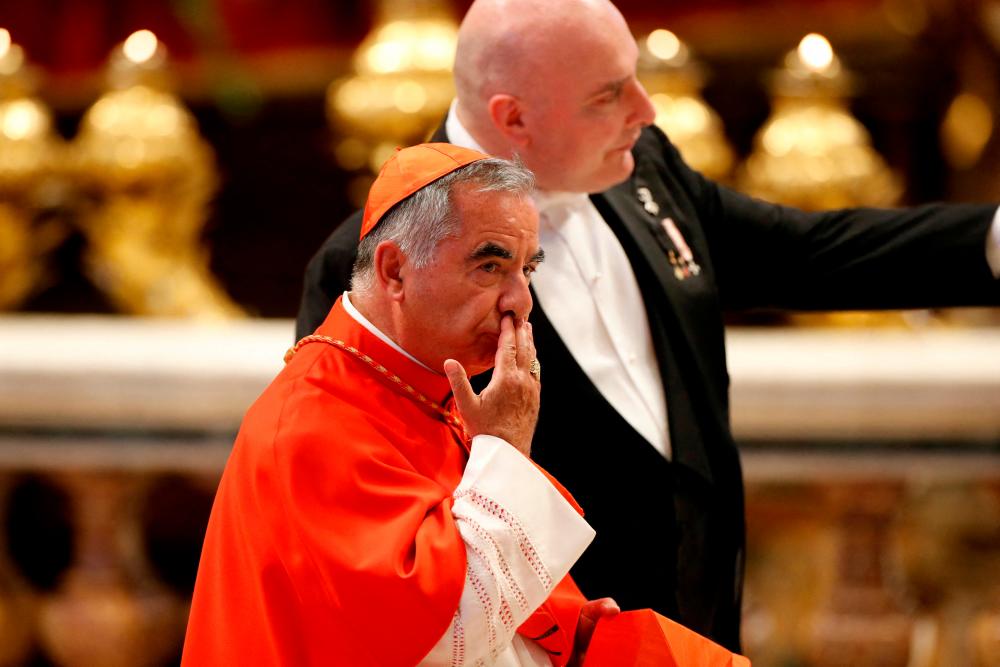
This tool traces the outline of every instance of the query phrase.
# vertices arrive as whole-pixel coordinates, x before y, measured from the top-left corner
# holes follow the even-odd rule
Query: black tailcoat
[[[598,536],[571,572],[587,597],[613,596],[624,609],[650,607],[737,651],[744,558],[743,492],[739,458],[729,425],[728,386],[722,313],[726,309],[777,307],[796,309],[911,308],[1000,302],[1000,285],[989,272],[984,244],[996,205],[936,205],[896,210],[856,209],[811,214],[755,200],[713,183],[688,168],[665,136],[657,128],[646,128],[633,150],[636,166],[630,179],[591,198],[623,246],[639,284],[665,390],[673,458],[668,462],[610,406],[573,358],[539,306],[531,314],[536,347],[544,368],[540,414],[532,451],[536,461],[559,479],[578,499]],[[360,211],[335,230],[308,265],[297,335],[308,335],[323,320],[336,297],[347,288],[360,228]],[[673,219],[700,270],[680,279],[668,257],[684,257],[661,224],[664,217]],[[655,205],[649,213],[638,195],[645,187]],[[434,140],[447,141],[442,128]]]

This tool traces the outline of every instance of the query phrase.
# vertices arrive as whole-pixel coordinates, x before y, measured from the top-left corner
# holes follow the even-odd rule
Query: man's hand
[[[529,365],[536,355],[530,324],[525,321],[516,324],[510,316],[502,318],[493,374],[489,385],[478,395],[474,393],[463,367],[457,360],[449,359],[444,362],[444,369],[451,385],[457,407],[469,432],[472,436],[483,434],[499,437],[511,444],[526,456],[530,456],[531,442],[538,416],[540,384],[529,372]]]
[[[583,665],[596,625],[601,618],[615,616],[620,613],[620,608],[612,598],[603,598],[589,601],[582,606],[575,636],[573,653],[566,667],[578,667]]]

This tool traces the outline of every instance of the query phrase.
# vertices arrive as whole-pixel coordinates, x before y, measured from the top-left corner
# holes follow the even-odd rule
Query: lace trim
[[[529,611],[527,598],[512,573],[508,562],[495,538],[477,522],[471,521],[462,522],[471,528],[479,539],[490,546],[495,561],[498,565],[501,573],[519,608],[524,611]]]
[[[495,501],[474,489],[466,489],[455,494],[455,499],[466,497],[482,511],[503,521],[514,535],[523,556],[546,590],[554,589],[554,582],[532,542],[516,517]]]
[[[491,597],[486,587],[477,572],[475,572],[471,562],[469,562],[467,568],[467,578],[484,610],[488,632],[488,643],[489,653],[491,656],[495,654],[497,643],[497,635],[495,623],[493,622],[494,611]],[[480,560],[485,560],[474,549],[473,552]],[[488,562],[484,562],[484,569],[489,572]]]
[[[456,611],[453,621],[452,654],[451,664],[455,667],[463,665],[465,661],[465,643],[464,628],[459,607]]]

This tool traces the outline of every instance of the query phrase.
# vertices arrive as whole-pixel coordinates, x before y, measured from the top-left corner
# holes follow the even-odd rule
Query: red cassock
[[[750,661],[744,656],[736,654],[675,622],[648,609],[624,612],[612,618],[601,619],[592,637],[583,667],[751,667]]]
[[[205,540],[184,647],[183,667],[267,665],[307,666],[314,665],[416,665],[446,632],[455,614],[465,580],[467,552],[450,508],[468,458],[464,442],[437,412],[406,396],[401,388],[357,356],[320,342],[302,346],[246,415],[218,489]],[[400,354],[349,317],[339,300],[318,333],[341,341],[373,359],[429,399],[441,404],[451,391],[447,380]],[[559,666],[569,658],[582,597],[568,576],[518,631],[525,637],[536,638]]]

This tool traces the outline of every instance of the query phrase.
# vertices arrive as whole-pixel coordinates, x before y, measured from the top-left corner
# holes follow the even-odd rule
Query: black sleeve
[[[722,302],[726,308],[780,308],[810,310],[917,308],[1000,304],[1000,282],[992,274],[986,258],[986,238],[998,205],[994,204],[937,204],[895,209],[856,208],[810,213],[752,198],[706,179],[686,166],[668,140],[661,133],[663,174],[699,221],[707,237]]]
[[[361,223],[361,211],[358,211],[337,227],[311,259],[305,270],[302,297],[296,323],[296,340],[313,333],[325,319],[334,302],[345,291],[349,289],[351,273],[356,255]]]

